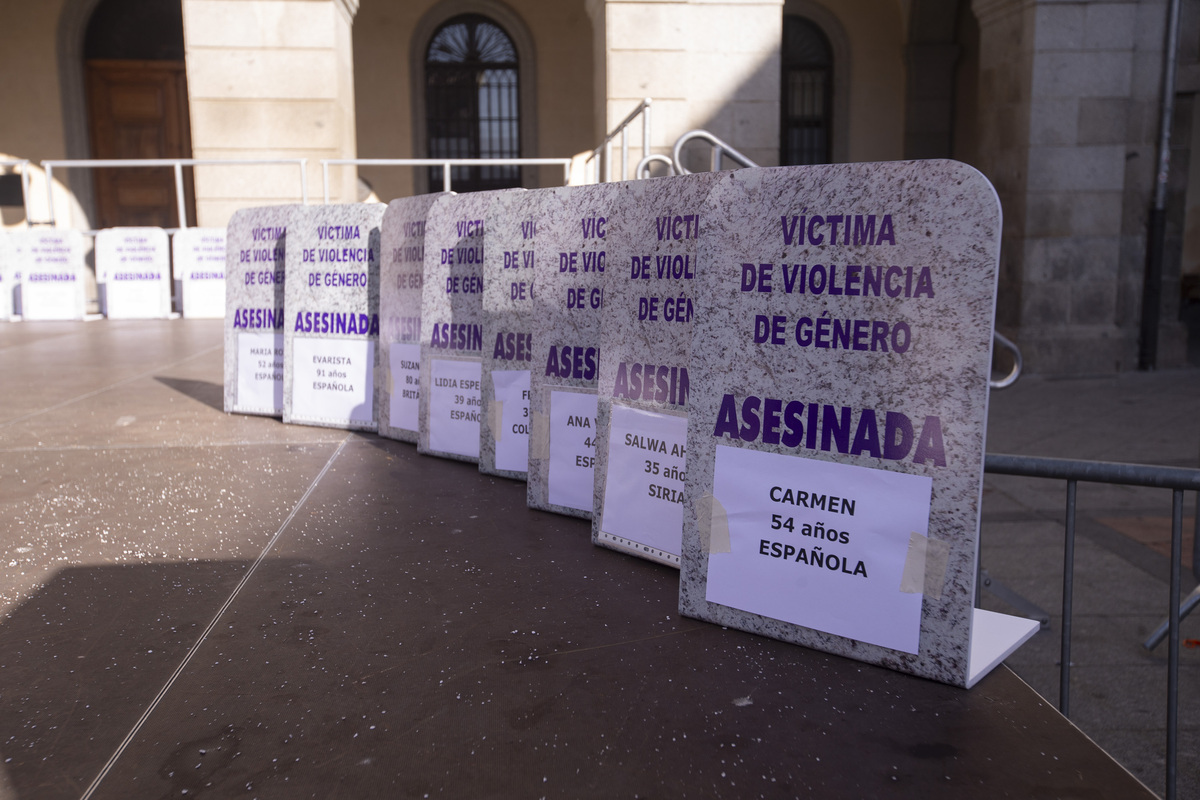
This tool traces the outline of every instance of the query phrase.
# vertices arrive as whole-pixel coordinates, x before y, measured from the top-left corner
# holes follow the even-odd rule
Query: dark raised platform
[[[678,616],[677,571],[591,545],[588,522],[527,510],[524,484],[480,475],[473,465],[418,456],[413,445],[220,413],[220,323],[172,322],[59,326],[0,326],[3,412],[0,416],[0,554],[34,548],[0,583],[8,618],[0,622],[0,798],[79,798],[107,767],[93,797],[898,797],[1129,798],[1154,796],[1003,666],[969,692]],[[205,641],[188,653],[219,613]]]

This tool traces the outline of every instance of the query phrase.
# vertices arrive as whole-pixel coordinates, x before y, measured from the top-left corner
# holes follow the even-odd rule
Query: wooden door
[[[106,60],[87,60],[88,109],[93,159],[191,158],[191,151],[185,71],[183,61]],[[154,168],[98,168],[92,171],[96,194],[96,227],[131,226],[179,227],[173,168],[169,167]],[[194,224],[194,200],[191,169],[184,171],[184,191],[188,219]]]

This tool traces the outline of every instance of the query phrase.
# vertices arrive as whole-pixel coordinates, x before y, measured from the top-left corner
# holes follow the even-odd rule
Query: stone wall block
[[[1050,99],[1033,100],[1030,105],[1029,143],[1033,145],[1073,145],[1080,140],[1082,119],[1080,113],[1081,101],[1075,98],[1056,98]]]
[[[1059,325],[1065,323],[1068,318],[1071,297],[1070,284],[1065,282],[1051,282],[1032,284],[1026,283],[1021,304],[1021,313],[1022,327],[1044,325]]]
[[[1128,95],[1131,83],[1132,57],[1130,52],[1048,52],[1036,54],[1033,66],[1032,97],[1037,98],[1070,97],[1119,97]]]
[[[641,3],[633,4],[609,3],[606,8],[607,28],[611,42],[616,43],[613,49],[650,51],[675,50],[682,51],[687,49],[689,45],[685,15],[680,13],[677,5],[665,3]]]
[[[1071,294],[1070,311],[1067,321],[1073,325],[1102,325],[1114,321],[1116,301],[1116,284],[1110,280],[1086,280],[1071,282]]]
[[[1029,154],[1029,190],[1034,191],[1118,191],[1123,188],[1125,148],[1119,145],[1060,147],[1031,147]]]
[[[1037,5],[1035,12],[1035,46],[1039,51],[1056,50],[1076,50],[1083,46],[1086,17],[1085,6],[1081,3],[1043,3]]]
[[[1126,50],[1133,48],[1135,39],[1138,3],[1093,3],[1087,4],[1083,32],[1083,49]]]
[[[334,10],[330,4],[315,2],[248,2],[244,0],[204,0],[202,10],[194,3],[184,3],[185,23],[189,48],[206,47],[229,48],[335,48]]]
[[[1124,98],[1083,98],[1078,101],[1077,127],[1079,144],[1087,145],[1110,144],[1124,144],[1127,140],[1128,119],[1130,102]]]
[[[188,84],[190,97],[226,100],[241,99],[336,99],[338,90],[337,75],[338,65],[335,50],[270,50],[230,49],[208,51],[203,58],[194,58],[188,61]]]
[[[1094,236],[1039,237],[1027,240],[1025,249],[1026,277],[1032,282],[1059,281],[1100,280],[1116,274],[1118,266],[1119,236]]]
[[[1098,192],[1034,193],[1028,194],[1028,210],[1026,214],[1026,237],[1110,236],[1119,233],[1122,213],[1122,196],[1120,192]]]

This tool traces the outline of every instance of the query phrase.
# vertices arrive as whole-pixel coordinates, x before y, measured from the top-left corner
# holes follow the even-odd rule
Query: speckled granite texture
[[[283,416],[283,350],[285,257],[287,245],[287,229],[292,211],[300,206],[285,205],[238,210],[234,213],[226,227],[226,296],[224,366],[224,407],[226,412]]]
[[[954,162],[928,161],[743,170],[713,189],[704,205],[691,358],[691,386],[680,610],[690,616],[961,686],[967,679],[1000,228],[1000,208],[992,186],[974,169]],[[932,499],[928,527],[929,552],[944,556],[926,559],[918,652],[912,655],[706,601],[711,556],[727,557],[734,520],[712,499],[717,445],[869,468],[932,478]],[[836,432],[793,445],[764,443],[763,429],[743,416],[722,424],[721,409],[726,394],[734,396],[726,414],[740,415],[745,397],[793,399],[824,413],[846,406],[855,424],[841,441],[855,443],[843,452]],[[896,433],[892,458],[873,456],[862,409],[877,409],[877,439],[885,436],[885,412],[903,413],[917,429],[908,448],[898,447],[904,432]],[[925,441],[933,451],[944,445],[945,466],[912,455],[924,435],[921,421],[940,418],[941,442]],[[871,321],[841,339],[816,327],[797,329],[800,318],[824,318]],[[886,322],[892,332],[907,324],[912,337],[881,337],[892,345],[885,353],[875,338],[875,321]],[[805,293],[795,274],[782,265],[827,265],[818,282],[811,271]],[[742,562],[759,571],[771,558],[754,553],[758,541],[743,543]],[[773,321],[762,332],[755,316],[784,317],[776,345]],[[864,274],[880,267],[881,289],[868,291]],[[763,290],[761,264],[775,264],[769,290]],[[798,587],[814,573],[797,564]],[[786,539],[763,523],[763,539]],[[851,544],[844,552],[871,561],[871,553],[855,553]],[[853,279],[845,265],[864,267]],[[792,420],[811,426],[807,413]]]
[[[295,207],[289,223],[286,263],[284,345],[284,422],[357,430],[376,431],[378,402],[374,378],[379,327],[379,270],[381,246],[379,227],[386,207],[380,203]]]
[[[592,526],[593,543],[678,567],[683,521],[666,530],[658,522],[660,515],[673,516],[681,511],[682,478],[667,478],[660,472],[669,466],[684,467],[683,456],[673,457],[668,444],[665,455],[655,448],[662,431],[652,428],[652,437],[636,437],[628,449],[624,437],[612,443],[619,466],[636,465],[637,470],[620,469],[621,478],[638,477],[638,481],[609,480],[611,418],[614,404],[659,415],[687,418],[688,352],[690,345],[697,244],[702,233],[701,206],[712,186],[730,173],[722,172],[624,183],[616,199],[607,237],[608,267],[606,271],[598,385],[597,440]],[[653,474],[641,465],[658,462],[660,469]],[[606,503],[611,508],[607,525],[603,519]],[[652,426],[655,418],[643,417]]]
[[[504,194],[525,191],[516,189],[441,196],[431,207],[427,216],[421,314],[421,348],[418,452],[477,464],[479,459],[479,375],[483,344],[482,334],[483,261],[485,257],[487,233],[485,222],[491,204]]]
[[[171,286],[170,245],[167,234],[162,228],[152,227],[111,228],[99,231],[95,238],[95,258],[97,279],[102,299],[102,309],[106,316],[113,319],[169,318],[171,311]]]
[[[527,393],[533,361],[532,338],[535,293],[539,278],[555,267],[554,254],[539,246],[539,233],[545,225],[545,208],[553,197],[546,189],[504,195],[492,204],[486,219],[488,236],[484,262],[483,331],[481,415],[480,472],[521,480],[527,479],[528,436],[529,422]],[[502,397],[497,401],[497,384],[492,375],[496,372]]]
[[[173,272],[181,293],[181,309],[184,318],[223,318],[225,309],[226,228],[190,228],[177,231],[172,237]]]
[[[21,290],[21,312],[24,320],[77,320],[84,318],[86,306],[82,234],[77,230],[35,230],[13,233],[19,266]]]
[[[379,432],[382,436],[416,444],[418,436],[419,365],[420,357],[420,323],[426,220],[429,209],[443,194],[437,193],[397,199],[388,204],[381,225],[382,256],[381,265],[379,360],[376,374]]]
[[[601,319],[605,273],[607,269],[606,237],[618,196],[625,190],[621,183],[542,190],[550,195],[539,229],[539,247],[555,260],[535,298],[530,401],[530,441],[527,498],[530,507],[588,519],[592,517],[595,445],[595,413],[572,413],[557,421],[551,398],[558,393],[566,408],[569,393],[583,394],[588,399],[573,411],[585,412],[595,398],[600,357]],[[556,448],[554,438],[573,442],[563,453],[552,476],[551,463]],[[570,495],[575,505],[555,501]]]

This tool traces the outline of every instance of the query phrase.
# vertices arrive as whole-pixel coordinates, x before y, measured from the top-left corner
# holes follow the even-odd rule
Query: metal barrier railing
[[[25,218],[27,227],[32,227],[32,216],[30,202],[30,179],[28,169],[31,162],[27,159],[0,159],[0,167],[15,167],[19,169],[19,173],[21,177],[21,184],[22,196]]]
[[[40,162],[46,173],[49,216],[48,224],[57,227],[53,195],[53,171],[54,167],[69,168],[126,168],[173,167],[177,210],[180,227],[187,228],[186,202],[183,185],[183,167],[208,166],[238,166],[284,164],[299,166],[302,204],[307,204],[308,200],[306,167],[308,158],[262,159],[198,159],[164,158],[159,159],[92,159],[44,160]]]
[[[1069,717],[1070,661],[1077,484],[1081,482],[1172,489],[1172,524],[1167,631],[1169,642],[1168,656],[1167,705],[1166,800],[1176,800],[1178,741],[1178,698],[1180,643],[1183,504],[1185,491],[1197,491],[1200,506],[1200,469],[1192,469],[1091,461],[988,454],[985,459],[985,472],[989,473],[1067,481],[1060,657],[1060,683],[1059,710]],[[1197,543],[1200,539],[1200,507],[1196,516],[1196,537],[1193,541],[1193,574],[1200,581],[1200,554]],[[1149,648],[1157,644],[1153,635],[1145,646]]]
[[[650,165],[654,163],[662,163],[666,165],[668,170],[668,175],[672,176],[677,174],[675,170],[673,159],[665,154],[652,154],[643,157],[639,162],[635,170],[636,179],[641,180],[647,179],[651,177],[650,170]]]
[[[443,174],[443,191],[450,192],[452,185],[452,167],[459,166],[562,166],[564,171],[564,186],[569,182],[572,158],[417,158],[407,159],[357,158],[355,159],[321,159],[324,203],[329,204],[329,166],[355,165],[372,166],[441,166]]]
[[[720,171],[722,167],[723,156],[728,155],[731,159],[742,167],[750,168],[759,166],[756,162],[710,132],[702,129],[694,129],[683,134],[675,143],[672,153],[676,174],[684,175],[692,173],[682,164],[682,149],[691,141],[698,140],[706,142],[712,146],[710,171]]]
[[[599,146],[594,149],[586,161],[592,165],[592,175],[594,183],[609,182],[613,181],[613,142],[619,135],[621,143],[621,166],[618,180],[628,180],[629,155],[628,126],[640,115],[642,119],[642,158],[650,157],[651,137],[651,111],[652,99],[647,97],[608,134]]]

